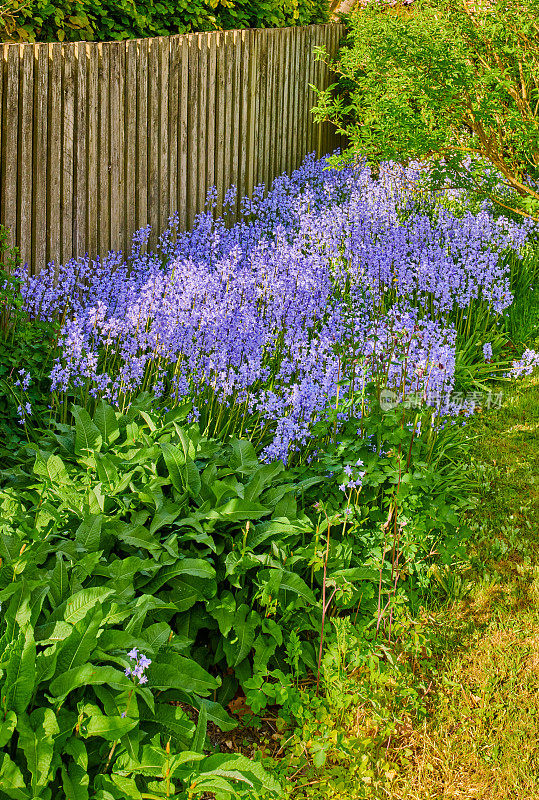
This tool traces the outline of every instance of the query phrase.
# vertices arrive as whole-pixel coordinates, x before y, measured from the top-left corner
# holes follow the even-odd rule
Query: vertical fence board
[[[34,193],[32,206],[33,212],[34,234],[32,238],[32,268],[43,267],[47,262],[46,242],[47,238],[46,224],[47,220],[47,162],[48,142],[47,133],[48,73],[48,46],[45,44],[35,45],[37,58],[35,64],[37,74],[34,84],[34,150],[33,169],[36,187],[40,188]]]
[[[121,44],[109,43],[110,65],[110,100],[109,113],[110,169],[110,206],[111,228],[111,249],[120,249],[123,245],[121,234],[122,222],[121,218],[122,204],[121,160],[122,154],[122,133],[120,123],[121,95],[120,78],[121,74],[120,53]]]
[[[62,199],[61,220],[62,237],[61,248],[61,259],[64,263],[74,254],[73,241],[73,231],[74,165],[75,117],[75,57],[74,48],[69,45],[64,45],[62,52],[63,71],[62,78],[62,155],[61,162],[62,182],[61,195]],[[101,241],[98,246],[101,250]],[[100,185],[100,191],[104,190]]]
[[[198,135],[198,117],[199,95],[198,65],[199,61],[198,38],[197,34],[188,34],[189,76],[187,110],[187,221],[188,226],[192,226],[198,205],[197,191],[198,187],[198,165],[200,142]]]
[[[170,217],[178,212],[178,162],[179,102],[181,56],[180,43],[178,37],[170,37],[168,100],[169,113],[167,122],[168,130],[167,134],[169,143],[167,168],[168,172],[168,186],[169,199],[168,212]]]
[[[216,111],[214,123],[215,129],[214,140],[215,144],[214,165],[215,183],[217,191],[216,213],[221,216],[222,210],[224,183],[224,144],[226,133],[225,125],[226,73],[226,62],[225,33],[219,32],[215,34],[216,44]]]
[[[198,58],[198,68],[197,72],[198,88],[197,144],[197,202],[196,209],[197,213],[203,210],[207,193],[207,174],[206,170],[207,150],[207,75],[208,57],[207,36],[203,34],[196,34],[196,46]]]
[[[125,133],[125,179],[124,190],[125,218],[125,243],[126,251],[130,250],[131,238],[137,227],[136,212],[136,187],[137,123],[137,45],[136,41],[130,41],[126,43],[125,60],[125,113],[123,122]]]
[[[87,134],[88,138],[87,159],[87,232],[88,242],[87,249],[92,257],[98,252],[98,218],[99,214],[98,207],[98,199],[101,189],[98,178],[99,115],[100,89],[98,80],[99,62],[99,50],[87,42],[86,47],[87,71],[88,75],[87,82]]]
[[[241,31],[234,31],[230,33],[232,37],[231,48],[231,59],[233,67],[233,82],[230,88],[232,104],[231,105],[231,127],[230,131],[231,139],[231,157],[230,180],[231,185],[235,186],[237,191],[236,198],[236,202],[233,213],[237,214],[239,207],[239,182],[240,172],[239,165],[240,153],[241,123],[241,62],[242,48]]]
[[[157,235],[161,234],[167,225],[169,215],[169,170],[168,163],[169,141],[168,130],[169,108],[169,98],[168,94],[170,55],[169,37],[162,37],[158,40],[159,46],[159,53],[158,70],[160,86],[159,95],[160,102],[159,109],[159,217]]]
[[[111,247],[110,200],[110,146],[109,125],[110,103],[110,50],[109,43],[99,45],[99,61],[98,78],[100,89],[99,116],[98,174],[99,193],[98,202],[98,230],[100,254],[105,255]]]
[[[17,197],[13,189],[17,186],[18,178],[18,130],[19,108],[19,67],[20,47],[15,44],[5,46],[6,59],[5,72],[6,77],[5,86],[4,106],[2,110],[3,144],[2,158],[3,162],[3,179],[2,194],[0,199],[3,213],[3,222],[11,231],[11,242],[19,242],[19,232],[17,228]]]
[[[250,39],[248,31],[242,30],[240,38],[241,42],[240,77],[241,81],[240,100],[239,158],[238,173],[238,192],[239,196],[238,200],[247,193],[247,181],[248,175],[247,164],[249,121],[249,47]]]
[[[77,43],[75,60],[77,76],[76,85],[76,96],[75,119],[76,133],[75,142],[76,146],[75,155],[75,208],[74,231],[74,246],[78,255],[82,255],[86,252],[87,238],[86,219],[87,199],[87,94],[87,66],[85,52],[85,42]],[[116,209],[111,209],[111,225],[116,225],[118,219]]]
[[[160,153],[160,131],[159,127],[160,119],[159,114],[160,98],[159,75],[158,71],[159,59],[159,39],[150,39],[148,54],[148,146],[148,200],[147,217],[152,229],[150,244],[154,246],[159,232],[160,208],[159,175]]]
[[[216,185],[215,162],[216,106],[217,52],[215,35],[211,34],[205,34],[205,47],[207,51],[207,89],[206,104],[205,125],[207,133],[206,144],[206,188],[207,190]]]
[[[148,223],[148,140],[149,134],[148,111],[148,69],[149,39],[137,40],[137,115],[136,174],[135,178],[136,200],[136,228],[140,229]]]
[[[61,59],[62,45],[54,43],[48,45],[49,67],[49,103],[48,126],[48,175],[47,182],[48,186],[47,231],[47,259],[59,263],[61,255],[61,156],[62,136],[61,103]]]
[[[20,209],[19,230],[20,253],[23,262],[31,264],[32,252],[32,230],[33,226],[32,213],[33,173],[32,147],[33,143],[33,97],[34,75],[34,50],[30,47],[24,47],[22,55],[22,77],[20,90],[21,112],[21,129],[19,176],[19,205]],[[0,114],[2,107],[0,98]],[[0,72],[0,86],[2,81]]]
[[[234,40],[232,31],[226,31],[224,35],[224,42],[223,47],[225,55],[225,78],[223,102],[225,110],[223,158],[224,167],[223,170],[223,194],[229,189],[231,182],[232,134],[233,86],[233,52]]]
[[[179,180],[178,205],[180,210],[179,223],[184,230],[187,226],[187,210],[188,176],[187,158],[188,146],[188,108],[189,86],[189,58],[188,39],[184,35],[181,39],[181,60],[180,83],[180,123],[178,139],[178,166]]]

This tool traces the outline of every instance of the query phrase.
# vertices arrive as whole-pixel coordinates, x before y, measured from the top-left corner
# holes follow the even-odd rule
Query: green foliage
[[[20,281],[12,274],[20,265],[18,250],[9,244],[8,231],[0,225],[0,262],[0,285],[2,289],[2,305],[0,309],[0,463],[10,459],[22,440],[34,435],[33,429],[27,428],[23,421],[28,414],[18,411],[29,402],[37,423],[43,424],[48,414],[48,374],[51,369],[58,324],[30,319],[22,309],[23,302],[19,291]],[[20,370],[32,373],[32,382],[23,390]]]
[[[350,17],[350,36],[336,66],[340,81],[319,95],[318,118],[330,120],[350,138],[349,158],[364,152],[374,163],[384,160],[431,159],[433,181],[467,188],[471,187],[517,213],[539,218],[539,103],[538,0],[497,0],[493,3],[472,5],[465,0],[415,3],[409,12],[390,14],[383,3],[374,3],[366,9],[358,8]]]
[[[277,27],[327,22],[329,5],[325,0],[295,0],[291,3],[281,0],[266,0],[255,4],[248,0],[203,0],[174,2],[167,0],[136,2],[132,0],[53,0],[10,0],[9,6],[0,18],[0,39],[20,41],[97,41],[116,40],[199,31],[254,27]]]
[[[92,419],[83,409],[74,409],[75,427],[61,426],[43,438],[39,446],[25,445],[17,469],[3,472],[0,496],[0,604],[0,737],[4,748],[0,770],[0,797],[72,797],[72,787],[81,785],[79,797],[139,798],[142,790],[161,796],[194,797],[212,790],[221,799],[277,791],[276,784],[255,765],[238,756],[204,755],[206,718],[226,730],[236,725],[214,698],[227,689],[212,667],[222,660],[238,671],[253,648],[273,654],[280,639],[277,625],[242,603],[241,591],[220,590],[221,586],[240,587],[250,566],[264,562],[283,579],[283,609],[303,608],[314,600],[300,579],[289,581],[279,560],[258,556],[246,545],[250,521],[273,516],[258,533],[260,539],[272,534],[272,524],[302,530],[306,523],[300,518],[282,519],[274,491],[286,498],[294,488],[281,483],[282,466],[260,466],[246,444],[234,440],[226,447],[201,438],[177,411],[158,429],[152,415],[140,408],[124,418],[102,403]],[[147,687],[123,673],[130,663],[126,653],[135,646],[151,658]],[[201,709],[197,730],[182,704]],[[215,654],[215,632],[222,648]]]

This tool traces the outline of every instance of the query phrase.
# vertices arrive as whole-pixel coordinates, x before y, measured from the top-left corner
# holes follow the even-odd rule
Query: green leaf
[[[254,447],[250,441],[236,438],[230,442],[232,453],[230,457],[230,467],[240,474],[251,474],[260,465]]]
[[[162,653],[158,660],[154,660],[148,671],[149,682],[153,688],[158,690],[177,689],[190,693],[205,695],[219,687],[218,681],[202,668],[197,662],[174,653]]]
[[[0,753],[0,790],[14,800],[29,800],[32,796],[28,790],[22,774],[19,768],[10,758],[6,752]]]
[[[134,718],[117,716],[107,716],[93,712],[90,717],[81,724],[81,735],[85,738],[96,736],[104,739],[107,741],[113,741],[120,738],[138,725],[138,719]]]
[[[59,733],[59,727],[54,712],[49,708],[36,708],[29,717],[25,715],[19,717],[17,724],[17,729],[19,733],[19,744],[25,755],[28,769],[32,775],[31,784],[32,792],[36,798],[39,794],[39,790],[48,786],[51,776],[50,772],[54,751],[54,741],[53,737]]]
[[[5,719],[0,720],[0,749],[5,747],[11,739],[17,720],[17,716],[13,710],[8,710]]]
[[[182,449],[167,442],[162,442],[160,445],[168,472],[173,485],[179,492],[189,491],[195,496],[199,495],[201,488],[201,481],[198,469],[192,460]]]
[[[185,576],[189,575],[201,580],[214,580],[216,576],[215,570],[206,560],[185,558],[180,560],[174,564],[168,565],[162,568],[157,574],[144,588],[145,592],[149,594],[155,594],[166,582],[171,581],[180,576]]]
[[[81,456],[86,456],[90,455],[95,451],[99,451],[101,447],[103,439],[98,427],[95,425],[87,411],[81,407],[73,405],[71,410],[75,421],[75,454]]]
[[[102,399],[95,410],[93,420],[102,437],[104,444],[111,444],[119,438],[120,430],[116,414],[113,408]]]
[[[75,541],[80,547],[88,552],[95,552],[99,549],[103,519],[103,514],[89,514],[80,525],[75,533]]]
[[[208,519],[215,519],[226,520],[232,522],[258,519],[269,514],[271,509],[258,503],[241,499],[242,498],[235,498],[230,500],[224,505],[210,511],[207,515]]]
[[[15,710],[18,715],[26,711],[34,692],[36,647],[32,630],[29,626],[24,633],[21,632],[11,652],[6,672],[6,708]]]
[[[70,634],[63,642],[59,649],[55,675],[58,675],[75,668],[87,662],[91,654],[97,645],[97,635],[102,622],[104,618],[104,613],[100,604],[91,616],[89,620],[85,618],[77,623],[73,628]]]
[[[223,647],[229,667],[236,667],[245,659],[250,652],[256,637],[256,633],[260,623],[260,615],[254,611],[249,612],[249,607],[245,604],[241,604],[235,613],[233,626],[234,636],[224,640]]]
[[[57,553],[55,566],[50,575],[49,582],[49,595],[54,607],[59,606],[64,600],[69,590],[69,580],[67,568],[64,560],[61,554]]]
[[[63,699],[72,691],[80,686],[97,685],[105,684],[120,689],[130,688],[133,684],[122,672],[110,666],[98,666],[91,664],[85,664],[61,674],[50,683],[49,690],[51,696],[57,699]]]
[[[70,761],[67,765],[63,764],[61,769],[62,781],[62,786],[66,797],[70,800],[89,800],[89,776],[87,770],[78,764]]]
[[[181,470],[185,463],[185,455],[181,449],[167,442],[162,442],[160,445],[166,466],[173,485],[178,491],[182,492],[185,488]]]
[[[65,607],[64,617],[64,621],[74,625],[85,617],[88,612],[98,603],[102,603],[109,596],[114,593],[113,589],[102,587],[95,587],[93,588],[80,590],[67,600]]]
[[[203,753],[204,751],[206,739],[207,725],[208,719],[206,706],[202,705],[200,709],[196,728],[191,747],[192,751],[199,753]]]
[[[60,457],[54,454],[46,454],[38,453],[34,464],[33,471],[35,475],[48,479],[53,486],[61,485],[69,482],[69,477],[63,461]]]
[[[262,583],[272,582],[276,581],[279,587],[279,591],[288,591],[305,599],[310,605],[316,605],[316,599],[312,591],[303,580],[300,576],[295,573],[275,568],[275,569],[264,570],[259,573],[259,577]]]

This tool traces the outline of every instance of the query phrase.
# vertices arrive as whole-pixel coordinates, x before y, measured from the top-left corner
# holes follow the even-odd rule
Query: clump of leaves
[[[517,0],[471,3],[466,0],[427,0],[400,14],[387,13],[386,3],[371,3],[367,9],[359,8],[350,16],[350,37],[335,66],[340,78],[338,83],[319,94],[317,118],[331,120],[349,139],[348,157],[366,154],[375,164],[386,159],[401,161],[430,159],[433,182],[476,190],[502,208],[521,215],[539,218],[539,49],[539,0]]]

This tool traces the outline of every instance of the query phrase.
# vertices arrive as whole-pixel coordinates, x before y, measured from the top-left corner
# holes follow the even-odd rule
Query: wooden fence
[[[133,232],[149,223],[156,235],[165,228],[170,214],[179,213],[181,227],[188,227],[204,206],[208,188],[218,187],[218,212],[227,187],[237,185],[240,195],[249,194],[257,183],[269,184],[276,175],[294,169],[308,152],[327,153],[339,144],[330,127],[315,124],[310,111],[316,96],[308,85],[326,86],[331,78],[327,67],[313,58],[313,47],[324,44],[330,53],[335,55],[344,26],[329,24],[280,29],[235,30],[106,43],[0,44],[0,223],[8,227],[23,259],[36,271],[51,260],[61,263],[74,256],[104,254],[111,249],[128,249]]]

